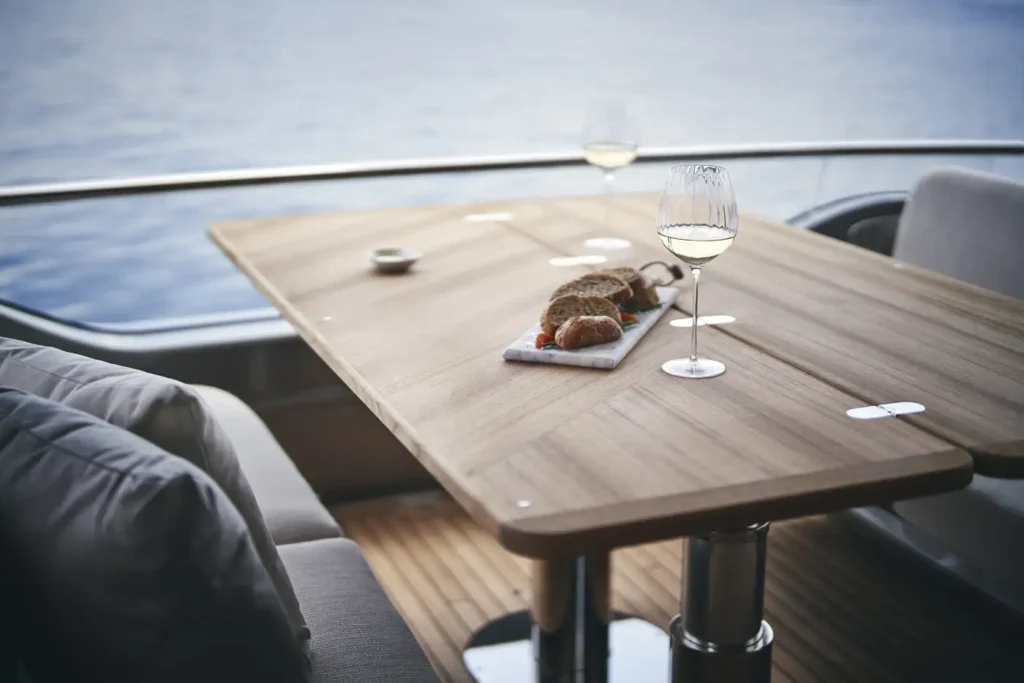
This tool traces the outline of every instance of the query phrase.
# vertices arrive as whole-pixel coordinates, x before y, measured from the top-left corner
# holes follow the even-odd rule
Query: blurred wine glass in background
[[[583,133],[583,147],[585,160],[602,171],[605,180],[606,204],[604,222],[608,235],[587,239],[585,246],[587,252],[602,255],[609,261],[625,261],[629,258],[625,251],[630,250],[630,241],[614,236],[611,226],[612,204],[614,196],[614,175],[616,171],[629,165],[637,158],[639,143],[637,126],[624,104],[615,102],[596,105],[589,111]]]

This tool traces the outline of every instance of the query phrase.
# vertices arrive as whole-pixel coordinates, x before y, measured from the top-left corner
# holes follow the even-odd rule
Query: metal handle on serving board
[[[653,284],[660,286],[666,286],[671,284],[684,278],[684,272],[679,265],[666,263],[662,261],[653,261],[645,264],[638,269],[642,272],[651,266],[660,265],[666,269],[671,277],[671,279],[662,281],[652,278]]]

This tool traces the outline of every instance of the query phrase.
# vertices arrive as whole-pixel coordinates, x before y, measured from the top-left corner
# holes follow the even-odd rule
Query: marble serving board
[[[637,314],[638,323],[624,329],[622,337],[618,341],[572,350],[564,350],[552,347],[539,349],[535,348],[535,340],[541,329],[539,322],[525,332],[505,350],[503,356],[505,360],[576,366],[603,369],[614,369],[640,340],[669,309],[679,293],[679,289],[668,287],[656,287],[661,306],[657,308]]]

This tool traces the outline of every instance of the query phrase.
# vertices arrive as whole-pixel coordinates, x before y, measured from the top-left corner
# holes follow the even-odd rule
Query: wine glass
[[[611,202],[614,196],[614,171],[630,165],[636,159],[639,145],[636,124],[626,110],[626,106],[620,103],[603,103],[590,110],[583,133],[583,155],[588,163],[600,169],[603,173],[607,201],[604,212],[605,228],[611,222]],[[629,241],[608,236],[592,238],[586,242],[587,249],[602,252],[631,249],[632,245]]]
[[[661,366],[663,371],[674,376],[688,378],[708,378],[717,376],[725,372],[725,365],[719,361],[697,357],[698,315],[698,285],[703,266],[722,253],[732,244],[738,230],[738,213],[733,187],[726,169],[712,165],[687,165],[672,168],[660,199],[657,228],[660,239],[667,249],[690,267],[693,281],[693,302],[690,358],[669,360]]]
[[[614,172],[618,169],[627,166],[635,160],[638,154],[638,136],[635,124],[623,104],[602,104],[592,109],[588,116],[583,135],[584,156],[586,161],[602,170],[604,174],[607,194],[610,200],[613,195],[613,186]]]

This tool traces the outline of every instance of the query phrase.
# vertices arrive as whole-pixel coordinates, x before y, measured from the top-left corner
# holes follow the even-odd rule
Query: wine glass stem
[[[693,364],[697,362],[697,343],[698,321],[698,301],[699,281],[701,269],[696,267],[692,267],[691,272],[693,280],[693,296],[692,319],[691,344],[691,351],[690,360]]]
[[[610,170],[605,170],[604,174],[606,191],[606,201],[605,222],[606,226],[610,224],[611,218],[612,203],[614,195],[614,173]]]

